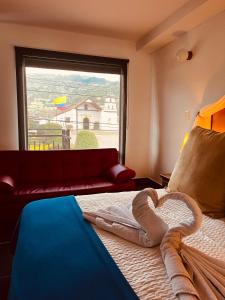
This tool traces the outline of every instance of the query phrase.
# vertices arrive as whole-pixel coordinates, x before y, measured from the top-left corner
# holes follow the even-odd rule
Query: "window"
[[[83,55],[26,48],[15,47],[16,55],[17,85],[18,107],[19,139],[20,149],[33,150],[72,149],[79,149],[78,145],[86,145],[82,148],[105,148],[114,147],[119,150],[121,162],[125,161],[126,122],[127,94],[127,68],[128,60],[112,58]],[[80,138],[85,138],[86,142],[80,142]],[[92,145],[90,141],[95,141]],[[81,133],[85,130],[85,134]]]

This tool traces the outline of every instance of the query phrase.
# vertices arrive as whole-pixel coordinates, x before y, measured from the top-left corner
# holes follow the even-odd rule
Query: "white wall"
[[[225,94],[225,11],[207,22],[182,36],[174,42],[168,45],[164,48],[156,52],[152,57],[152,90],[151,131],[150,141],[151,173],[154,178],[158,178],[159,172],[168,172],[172,171],[176,160],[179,154],[182,140],[186,131],[190,130],[197,111],[203,106],[207,104],[215,101],[220,97]],[[193,51],[193,59],[182,64],[177,62],[175,57],[177,50],[182,48],[186,48]],[[190,111],[190,121],[185,116],[185,110]]]
[[[144,176],[149,174],[148,151],[148,144],[149,130],[148,123],[150,111],[150,89],[149,84],[150,72],[150,60],[149,55],[140,52],[136,52],[134,44],[128,41],[114,39],[54,30],[2,23],[0,26],[0,120],[0,149],[18,149],[17,101],[16,92],[16,80],[15,67],[14,46],[19,46],[51,50],[72,52],[86,54],[130,59],[128,74],[129,85],[128,90],[129,112],[127,136],[126,159],[126,164],[136,170],[138,176]]]

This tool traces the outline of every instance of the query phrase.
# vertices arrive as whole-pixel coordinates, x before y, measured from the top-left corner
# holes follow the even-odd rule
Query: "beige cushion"
[[[188,140],[182,151],[171,176],[168,186],[168,190],[172,192],[178,191],[186,193],[195,199],[204,213],[210,216],[218,218],[225,216],[225,133],[220,133],[199,127],[195,127],[191,132]]]

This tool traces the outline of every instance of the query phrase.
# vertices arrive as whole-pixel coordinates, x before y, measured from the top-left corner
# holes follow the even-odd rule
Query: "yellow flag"
[[[62,96],[55,98],[52,102],[52,104],[57,104],[55,105],[64,104],[67,102],[67,96]]]

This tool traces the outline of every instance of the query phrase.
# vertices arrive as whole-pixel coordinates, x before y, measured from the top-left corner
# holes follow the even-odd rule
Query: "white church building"
[[[52,118],[52,121],[59,124],[65,128],[69,126],[72,129],[83,129],[110,130],[114,131],[118,130],[119,125],[118,119],[117,106],[116,99],[112,98],[106,98],[103,107],[99,105],[94,101],[89,99],[81,101],[80,103],[70,106],[61,111],[58,111],[55,117]]]

